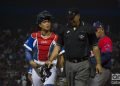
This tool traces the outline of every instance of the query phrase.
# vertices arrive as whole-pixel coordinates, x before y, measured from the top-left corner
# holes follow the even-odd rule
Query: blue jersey
[[[53,49],[54,45],[55,45],[58,38],[58,36],[53,33],[51,33],[51,34],[48,38],[44,38],[41,34],[41,32],[36,32],[38,33],[32,33],[31,35],[27,40],[24,45],[27,50],[26,51],[26,57],[28,60],[29,61],[33,59],[39,60],[42,61],[47,61],[49,56],[50,56],[50,54]],[[28,51],[32,52],[32,56],[29,52]]]

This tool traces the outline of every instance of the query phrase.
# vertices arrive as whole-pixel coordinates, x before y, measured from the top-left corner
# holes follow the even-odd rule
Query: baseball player
[[[100,74],[96,74],[95,77],[90,80],[89,86],[109,86],[108,83],[110,78],[111,72],[111,60],[112,46],[112,42],[111,38],[106,35],[105,32],[105,28],[103,24],[99,21],[95,22],[94,21],[93,27],[95,28],[95,32],[98,39],[99,39],[98,43],[99,49],[100,47],[101,58],[100,59],[102,64],[103,70],[102,68],[103,72]],[[95,65],[96,63],[96,61],[94,57],[94,53],[92,53],[91,56],[91,63]]]
[[[56,66],[55,66],[57,61],[55,60],[54,59],[53,64],[51,68],[52,69],[45,69],[48,68],[45,65],[45,64],[49,59],[50,54],[53,48],[56,44],[57,39],[58,41],[58,37],[55,33],[51,32],[52,19],[52,15],[47,11],[43,11],[39,13],[37,17],[37,23],[39,30],[38,32],[35,32],[31,34],[31,35],[24,44],[25,49],[25,53],[26,57],[27,58],[29,62],[32,67],[32,76],[33,86],[53,86],[55,85],[56,75]],[[44,77],[44,81],[43,79],[43,76],[41,75],[45,75],[48,77]],[[46,70],[49,74],[49,76],[47,75]],[[38,73],[39,71],[37,70],[40,70],[40,74]],[[41,72],[42,70],[42,74]]]

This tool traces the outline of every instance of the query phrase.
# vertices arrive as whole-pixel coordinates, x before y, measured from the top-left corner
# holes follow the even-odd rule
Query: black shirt
[[[97,40],[93,27],[89,25],[82,25],[77,28],[70,26],[66,26],[63,30],[65,31],[63,31],[64,33],[59,36],[58,44],[62,45],[63,47],[64,45],[65,51],[65,57],[70,59],[77,58],[75,59],[80,58],[81,58],[89,55],[90,47],[97,44]]]

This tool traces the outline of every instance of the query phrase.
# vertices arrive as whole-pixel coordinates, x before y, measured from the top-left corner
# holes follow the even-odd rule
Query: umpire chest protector
[[[89,50],[89,45],[88,40],[87,29],[86,28],[88,27],[84,26],[81,26],[77,28],[75,27],[68,27],[65,29],[64,36],[64,45],[66,54],[65,52],[65,54],[66,58],[70,59],[74,59],[83,58],[87,56],[88,56]]]

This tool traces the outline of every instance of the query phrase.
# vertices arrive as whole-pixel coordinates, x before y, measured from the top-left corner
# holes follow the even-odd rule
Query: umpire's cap
[[[45,10],[45,11],[40,12],[37,16],[37,20],[36,24],[38,24],[42,22],[44,20],[50,20],[51,21],[52,20],[52,16],[49,12]]]
[[[68,14],[69,15],[67,15],[69,20],[71,20],[78,14],[80,14],[79,9],[75,8],[71,8],[73,9],[69,9]]]

